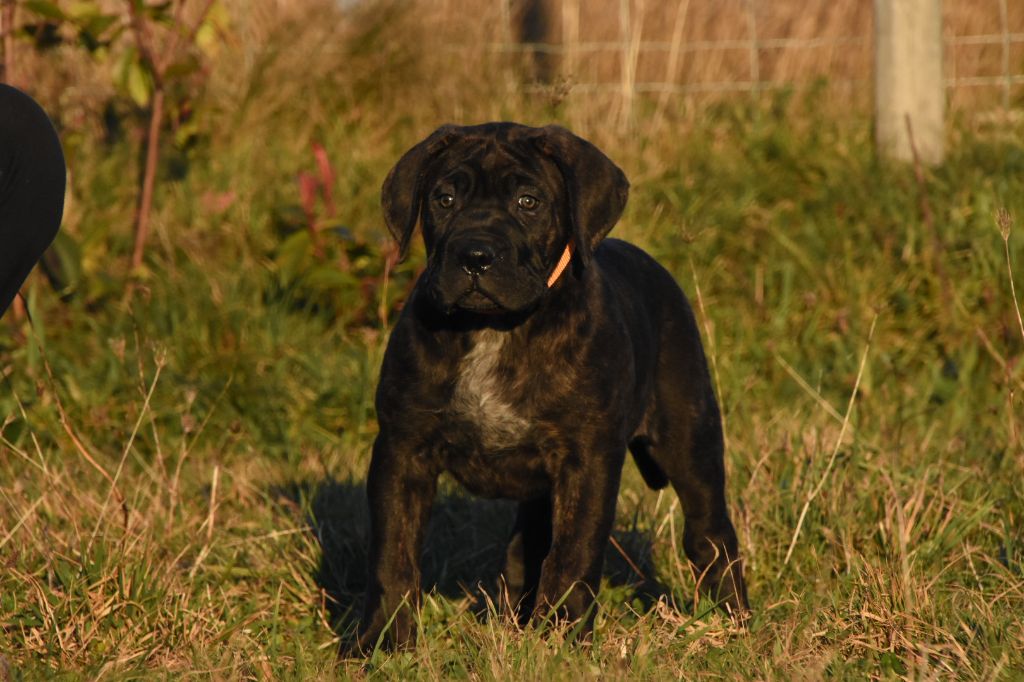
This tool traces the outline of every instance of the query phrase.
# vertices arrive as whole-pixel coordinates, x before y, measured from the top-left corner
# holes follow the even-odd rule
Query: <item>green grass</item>
[[[288,86],[313,93],[302,108],[288,108],[251,74],[245,97],[220,90],[199,101],[206,134],[184,150],[169,149],[145,271],[126,273],[136,151],[128,140],[106,143],[84,131],[67,135],[74,190],[62,247],[70,280],[66,302],[37,274],[26,291],[33,323],[7,315],[0,325],[0,679],[117,678],[194,673],[211,678],[547,679],[740,677],[781,679],[826,677],[1012,679],[1024,676],[1024,348],[995,210],[1002,207],[1024,221],[1024,146],[1019,129],[954,127],[950,157],[918,186],[912,169],[875,158],[869,123],[815,105],[778,100],[675,113],[665,128],[649,126],[640,105],[635,129],[618,131],[583,102],[557,104],[483,97],[448,104],[438,95],[415,113],[389,110],[384,95],[403,74],[339,89],[323,68]],[[731,507],[741,538],[755,616],[745,632],[693,600],[694,582],[680,548],[682,516],[673,495],[651,493],[627,463],[614,533],[592,647],[568,646],[557,632],[521,631],[488,612],[476,584],[494,580],[511,520],[510,504],[472,499],[449,481],[443,484],[424,558],[426,586],[419,645],[411,652],[336,663],[337,636],[352,627],[365,576],[364,476],[375,426],[372,399],[379,364],[393,312],[424,256],[417,250],[383,288],[383,260],[389,248],[377,205],[378,184],[399,153],[442,121],[496,118],[569,122],[604,146],[634,181],[630,205],[615,234],[645,246],[675,273],[697,308],[725,413]],[[322,216],[327,242],[323,260],[312,254],[300,217],[296,173],[315,169],[308,143],[322,141],[335,163],[338,217]],[[1019,291],[1024,289],[1024,225],[1017,224],[1008,239]],[[935,218],[931,226],[922,217],[921,190]]]

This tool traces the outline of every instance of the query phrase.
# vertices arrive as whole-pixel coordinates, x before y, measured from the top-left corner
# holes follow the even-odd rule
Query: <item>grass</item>
[[[0,329],[0,679],[177,677],[430,679],[898,678],[1014,679],[1024,675],[1024,340],[1010,282],[1024,269],[1024,146],[1019,128],[954,124],[949,159],[917,182],[913,170],[875,157],[869,123],[787,95],[700,107],[672,103],[655,126],[655,103],[635,103],[633,129],[602,125],[606,110],[589,99],[523,96],[503,78],[423,85],[432,57],[416,58],[399,16],[392,31],[339,36],[323,21],[272,31],[260,62],[224,54],[196,107],[200,135],[182,148],[168,147],[145,269],[127,272],[136,148],[130,135],[105,139],[90,128],[64,128],[74,188],[59,253],[66,301],[38,274],[26,289],[31,320],[6,316]],[[694,599],[694,582],[680,547],[682,517],[673,495],[651,493],[627,463],[592,647],[569,647],[556,632],[521,631],[488,612],[477,583],[493,581],[512,519],[509,503],[474,499],[445,480],[424,554],[426,597],[418,646],[410,652],[335,663],[338,636],[351,628],[365,580],[364,477],[375,426],[371,399],[389,322],[424,255],[420,249],[384,285],[383,262],[389,251],[377,203],[378,184],[399,153],[444,120],[477,121],[491,118],[568,122],[610,152],[634,182],[630,205],[615,233],[647,248],[674,272],[696,306],[726,417],[730,501],[741,539],[755,616],[744,633]],[[313,206],[324,255],[315,255],[295,176],[316,171],[310,142],[322,142],[334,162],[336,218]],[[390,104],[396,91],[413,93],[412,110]],[[921,192],[935,217],[931,226],[921,216]]]

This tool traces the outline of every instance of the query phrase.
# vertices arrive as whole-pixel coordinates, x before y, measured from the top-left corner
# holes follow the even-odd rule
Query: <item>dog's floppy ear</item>
[[[381,199],[385,222],[389,231],[399,245],[400,258],[404,258],[408,250],[410,241],[420,217],[427,173],[431,161],[450,144],[458,132],[458,127],[450,125],[446,125],[439,128],[429,136],[406,152],[390,171],[383,184]]]
[[[615,225],[624,210],[628,197],[629,183],[624,173],[602,152],[592,144],[559,126],[552,125],[541,128],[534,142],[558,167],[569,195],[569,214],[573,238],[576,243],[576,252],[583,266],[589,265],[593,250]]]

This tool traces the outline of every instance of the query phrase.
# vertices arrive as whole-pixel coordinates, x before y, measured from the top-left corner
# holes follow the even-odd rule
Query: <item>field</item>
[[[892,163],[876,156],[864,107],[842,106],[815,88],[717,100],[638,98],[626,118],[608,101],[522,86],[505,55],[452,63],[401,2],[343,16],[330,3],[266,3],[232,16],[231,33],[208,54],[203,79],[164,137],[149,241],[141,267],[129,266],[145,111],[71,53],[26,54],[20,72],[39,76],[33,93],[58,115],[73,184],[60,241],[24,290],[27,306],[0,319],[0,680],[202,676],[213,679],[821,679],[1021,679],[1024,673],[1024,324],[1024,125],[1011,114],[961,115],[950,123],[947,162],[930,169]],[[694,582],[681,548],[682,516],[674,495],[651,493],[627,461],[592,644],[577,647],[549,628],[520,630],[495,614],[487,598],[513,518],[508,502],[474,499],[449,480],[441,488],[424,557],[426,587],[418,645],[409,652],[336,662],[337,643],[353,629],[365,580],[365,472],[376,427],[371,396],[390,325],[424,257],[421,245],[389,274],[384,263],[393,253],[377,204],[380,182],[400,153],[441,123],[494,119],[563,123],[598,144],[626,171],[633,185],[629,207],[613,234],[643,245],[673,272],[695,305],[724,412],[730,504],[741,542],[755,617],[744,631],[694,597]]]

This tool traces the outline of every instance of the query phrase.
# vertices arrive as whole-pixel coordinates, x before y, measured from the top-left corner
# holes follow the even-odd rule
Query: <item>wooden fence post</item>
[[[913,160],[915,146],[921,162],[938,165],[943,159],[945,130],[944,122],[945,96],[942,72],[942,13],[941,0],[875,0],[875,109],[876,141],[879,152],[903,160]]]

